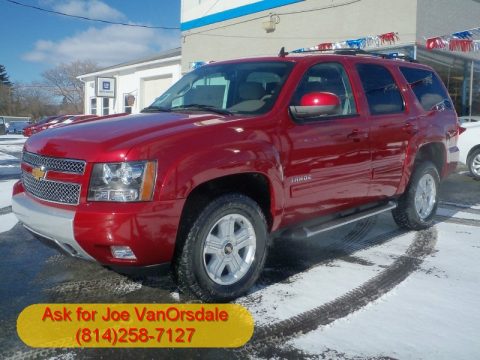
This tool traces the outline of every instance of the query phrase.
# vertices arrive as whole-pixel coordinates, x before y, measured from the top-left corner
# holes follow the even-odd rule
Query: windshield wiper
[[[187,105],[176,106],[171,108],[172,111],[177,110],[186,110],[184,109],[193,110],[197,110],[208,111],[224,115],[233,115],[233,113],[227,110],[218,108],[210,105],[200,104],[185,104]]]
[[[172,111],[168,108],[167,108],[156,106],[151,105],[141,110],[141,113],[156,112],[169,112]]]

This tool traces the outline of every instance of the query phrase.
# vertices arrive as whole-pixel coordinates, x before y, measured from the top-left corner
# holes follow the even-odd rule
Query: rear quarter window
[[[405,67],[400,67],[400,70],[410,86],[420,104],[425,111],[431,110],[439,106],[443,106],[448,109],[452,109],[453,108],[448,96],[437,75],[433,72],[428,70]]]

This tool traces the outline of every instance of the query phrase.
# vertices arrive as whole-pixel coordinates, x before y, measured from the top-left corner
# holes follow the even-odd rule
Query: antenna
[[[289,53],[285,51],[285,47],[283,47],[279,50],[281,51],[279,52],[278,56],[283,58],[289,54]]]

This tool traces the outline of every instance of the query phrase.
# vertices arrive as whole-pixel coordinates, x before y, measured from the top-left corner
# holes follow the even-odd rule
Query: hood
[[[131,148],[145,140],[146,137],[158,139],[201,126],[212,126],[238,119],[235,115],[226,117],[216,114],[154,113],[143,113],[141,114],[131,115],[105,119],[94,119],[90,121],[69,124],[69,125],[45,130],[34,135],[25,142],[25,150],[31,152],[53,157],[62,157],[92,161],[121,161],[125,159],[128,152]]]

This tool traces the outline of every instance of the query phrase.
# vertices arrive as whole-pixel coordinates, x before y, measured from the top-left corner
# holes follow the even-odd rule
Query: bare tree
[[[34,119],[47,115],[54,115],[58,113],[59,109],[58,101],[52,93],[50,86],[40,83],[31,83],[27,84],[15,83],[12,88],[12,94],[10,108],[11,106],[11,114],[18,116],[28,116]]]
[[[11,86],[3,85],[5,84],[0,83],[0,114],[4,115],[5,114],[9,114],[11,113],[12,93]]]
[[[77,61],[67,64],[61,64],[52,69],[45,71],[42,75],[46,82],[53,87],[54,95],[62,97],[62,107],[63,107],[70,112],[82,113],[84,108],[84,87],[82,82],[76,78],[77,76],[96,71],[98,68],[94,62],[86,60],[88,61]]]

